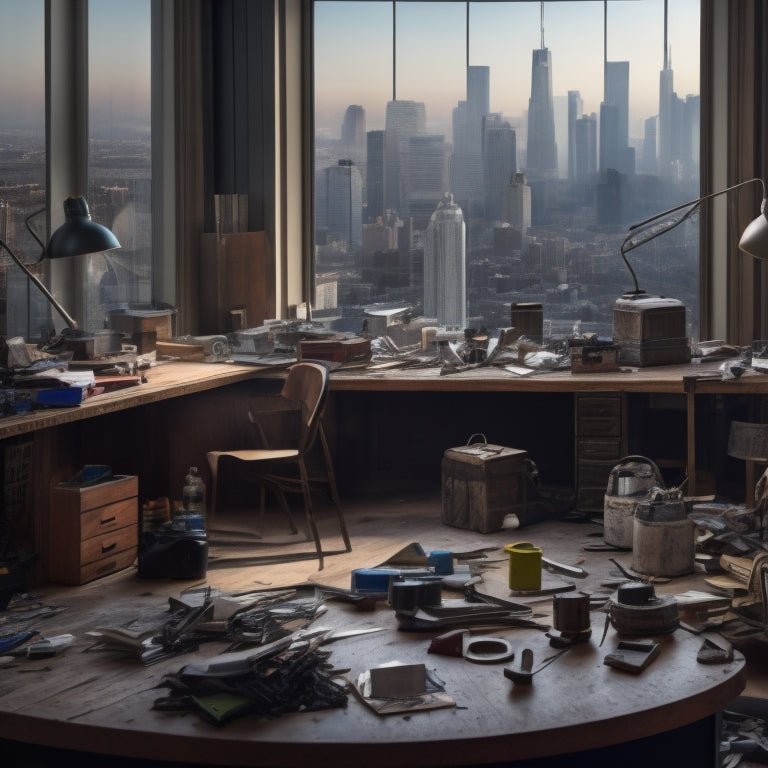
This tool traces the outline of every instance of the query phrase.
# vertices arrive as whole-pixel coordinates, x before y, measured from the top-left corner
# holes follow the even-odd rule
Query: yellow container
[[[541,589],[541,576],[542,550],[529,542],[520,542],[507,545],[503,549],[509,554],[509,588],[514,591],[532,591]]]

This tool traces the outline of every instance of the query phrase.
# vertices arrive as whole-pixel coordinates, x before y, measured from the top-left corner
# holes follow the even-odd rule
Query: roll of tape
[[[463,656],[468,660],[477,663],[496,663],[508,661],[514,657],[514,651],[510,642],[503,638],[488,636],[479,636],[473,637],[469,636],[464,638]]]

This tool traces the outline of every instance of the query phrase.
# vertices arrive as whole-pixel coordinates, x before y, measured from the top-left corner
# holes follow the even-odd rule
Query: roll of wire
[[[619,588],[616,599],[610,602],[608,610],[608,620],[620,636],[633,637],[669,634],[675,631],[680,625],[677,601],[674,596],[656,596],[652,585],[635,582]]]

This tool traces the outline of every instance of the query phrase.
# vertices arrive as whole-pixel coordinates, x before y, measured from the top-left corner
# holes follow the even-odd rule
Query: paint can
[[[636,505],[633,526],[633,570],[646,576],[671,577],[693,573],[695,558],[695,524],[688,517],[685,503],[678,488],[665,493],[659,493]]]
[[[529,542],[518,542],[504,546],[505,551],[509,557],[509,588],[513,591],[532,591],[541,590],[542,550]]]

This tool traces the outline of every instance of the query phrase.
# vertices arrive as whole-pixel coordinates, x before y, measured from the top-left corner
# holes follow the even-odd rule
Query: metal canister
[[[633,570],[644,575],[671,577],[690,573],[694,570],[695,554],[695,524],[689,518],[685,502],[679,489],[673,489],[669,491],[656,493],[636,505],[633,523]]]

